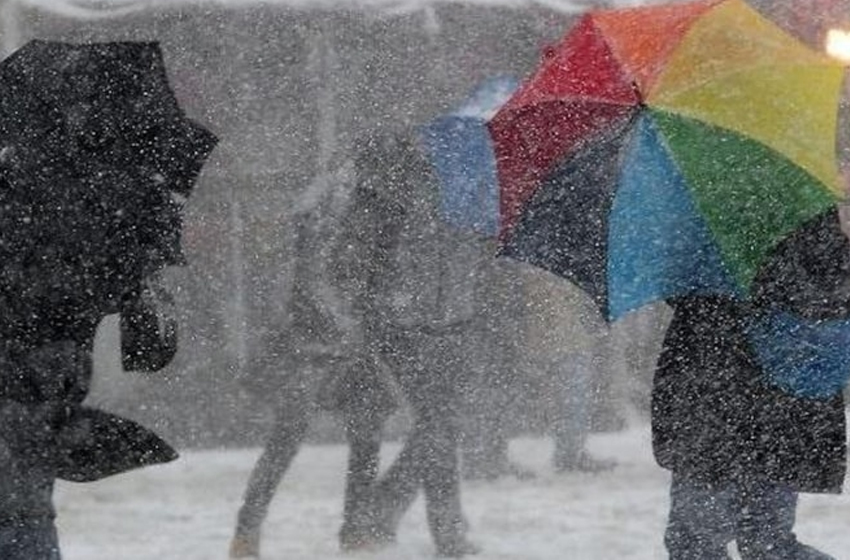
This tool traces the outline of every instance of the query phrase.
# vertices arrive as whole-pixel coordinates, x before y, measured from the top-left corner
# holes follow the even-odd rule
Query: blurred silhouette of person
[[[518,264],[527,305],[523,344],[528,354],[528,367],[536,385],[535,402],[541,401],[547,413],[547,428],[554,441],[552,464],[556,472],[582,471],[587,472],[599,472],[609,470],[615,466],[613,462],[594,457],[587,451],[587,440],[593,428],[594,414],[599,402],[601,381],[606,374],[607,326],[596,310],[574,286],[547,272],[527,265]]]
[[[496,258],[495,240],[480,241],[484,256],[480,268],[474,272],[478,277],[475,299],[475,319],[466,334],[471,374],[464,393],[464,408],[461,433],[461,458],[463,478],[469,480],[491,480],[504,476],[512,476],[525,480],[535,477],[535,472],[511,460],[509,452],[509,440],[517,428],[515,419],[525,386],[522,350],[520,343],[522,325],[525,318],[525,300],[514,263],[505,259]]]
[[[473,235],[451,229],[440,216],[439,187],[411,129],[375,132],[361,139],[356,148],[356,186],[343,237],[345,280],[352,287],[346,292],[355,296],[352,308],[367,338],[366,347],[373,348],[396,377],[411,410],[413,425],[396,460],[376,482],[363,514],[362,531],[350,534],[347,548],[360,548],[393,541],[399,521],[414,500],[420,488],[424,491],[429,528],[439,556],[458,557],[478,551],[466,538],[467,525],[462,512],[459,473],[458,446],[463,388],[469,377],[463,335],[474,319],[475,260],[483,258]]]
[[[120,314],[122,368],[127,371],[157,372],[171,361],[177,350],[177,328],[168,291],[160,281],[163,268],[185,263],[180,244],[183,205],[218,138],[183,114],[169,87],[159,45],[154,42],[87,43],[75,44],[32,40],[2,62],[3,84],[18,84],[5,92],[3,106],[3,147],[0,151],[0,455],[0,558],[7,560],[59,560],[53,496],[55,480],[89,482],[140,467],[174,460],[178,453],[154,433],[135,422],[83,404],[90,388],[95,330],[105,315]]]
[[[321,177],[309,187],[296,204],[291,241],[293,260],[286,303],[286,320],[284,325],[267,336],[264,352],[255,364],[247,381],[254,390],[273,400],[274,418],[261,453],[252,471],[243,497],[230,547],[230,558],[252,558],[260,555],[261,528],[280,482],[297,454],[312,419],[320,410],[331,411],[341,417],[350,449],[341,535],[347,533],[359,517],[356,508],[364,502],[376,476],[383,423],[399,404],[391,388],[378,376],[377,363],[361,344],[362,336],[355,332],[359,325],[351,324],[333,277],[333,248],[338,241],[339,223],[350,197],[350,166],[344,166],[328,177]]]

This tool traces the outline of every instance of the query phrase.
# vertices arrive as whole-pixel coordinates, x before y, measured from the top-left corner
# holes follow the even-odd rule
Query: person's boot
[[[339,533],[340,550],[344,552],[375,551],[395,543],[396,536],[394,532],[384,528],[376,526],[368,527],[357,527],[343,526]]]
[[[462,513],[457,511],[449,515],[440,515],[432,509],[427,512],[430,530],[436,547],[437,556],[445,558],[458,558],[468,555],[476,554],[481,551],[479,547],[467,539],[466,535],[470,526],[468,521]]]
[[[461,536],[453,539],[437,543],[437,556],[443,558],[460,558],[465,556],[478,554],[481,550],[478,546],[470,541],[465,536]]]
[[[241,533],[237,532],[232,539],[230,544],[229,555],[229,559],[260,559],[260,536],[259,532],[249,533]]]

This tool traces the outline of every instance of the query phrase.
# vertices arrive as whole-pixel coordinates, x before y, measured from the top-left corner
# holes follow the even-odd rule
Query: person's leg
[[[460,446],[462,478],[468,480],[493,480],[503,476],[514,476],[521,480],[529,480],[536,476],[535,472],[512,461],[509,452],[509,415],[505,412],[511,410],[515,396],[513,392],[519,390],[509,381],[504,380],[496,386],[472,387],[464,390],[465,396],[461,423]]]
[[[443,556],[460,556],[474,550],[465,539],[466,525],[461,511],[457,446],[457,420],[447,415],[445,406],[433,402],[433,394],[424,399],[410,395],[414,418],[414,424],[398,457],[377,485],[376,494],[378,506],[375,531],[390,539],[394,537],[398,523],[414,501],[420,487],[424,490],[426,502],[426,513],[431,533],[439,554]],[[436,391],[443,390],[430,387]]]
[[[374,489],[378,472],[382,428],[388,415],[366,411],[362,414],[350,413],[345,418],[346,435],[349,443],[349,452],[343,511],[343,522],[339,535],[341,548],[345,550],[353,550],[382,543],[391,537],[378,532],[375,514]]]
[[[27,519],[0,524],[0,557],[4,560],[61,560],[56,528],[52,518],[37,518],[35,519]]]
[[[298,450],[305,434],[309,423],[310,410],[300,398],[285,398],[286,402],[279,407],[269,436],[261,454],[250,476],[243,498],[243,503],[238,513],[235,534],[231,542],[230,558],[247,558],[259,556],[260,529],[277,488]]]
[[[462,512],[460,496],[459,465],[457,449],[458,425],[447,403],[432,403],[428,410],[420,410],[417,421],[416,454],[418,458],[416,463],[426,499],[426,512],[430,530],[439,555],[446,557],[459,557],[476,550],[465,540],[466,524]]]
[[[0,400],[0,560],[59,560],[60,554],[55,521],[56,512],[53,501],[55,471],[43,457],[44,451],[48,449],[52,431],[43,416],[39,415],[32,407],[7,400]]]
[[[551,373],[553,379],[556,416],[552,424],[554,447],[553,463],[556,471],[585,471],[596,472],[612,468],[615,464],[594,458],[586,451],[586,444],[593,418],[594,388],[594,380],[595,370],[591,357],[576,353],[569,359],[557,364]]]
[[[389,535],[393,535],[400,520],[415,500],[417,494],[421,485],[420,471],[417,465],[418,459],[417,448],[421,437],[414,422],[414,426],[405,441],[401,451],[379,481],[376,488],[376,496],[378,511],[378,525],[381,531]]]
[[[415,384],[417,389],[410,399],[416,418],[416,462],[426,501],[426,512],[430,530],[439,556],[457,557],[476,552],[477,548],[466,540],[467,525],[462,512],[458,447],[462,406],[462,389],[469,373],[464,367],[462,338],[450,335],[429,339],[429,360],[421,370]]]
[[[677,473],[673,473],[670,492],[670,510],[664,540],[670,560],[729,560],[727,547],[734,537],[736,496],[734,487],[722,487],[689,479]]]
[[[387,535],[393,535],[401,518],[413,502],[420,487],[424,489],[429,527],[439,554],[443,556],[458,556],[476,551],[465,539],[466,524],[460,506],[458,445],[460,401],[460,387],[463,377],[458,371],[455,348],[441,338],[415,334],[396,340],[396,348],[404,351],[394,354],[399,380],[412,411],[414,424],[398,457],[378,483],[376,493],[378,528]]]
[[[778,485],[761,480],[754,480],[742,484],[741,498],[737,541],[738,549],[743,560],[834,560],[832,557],[798,541],[793,531],[795,520],[798,497],[797,493],[785,486]]]
[[[482,381],[478,375],[474,385],[464,391],[464,412],[461,424],[460,447],[462,458],[462,471],[464,479],[475,480],[482,479],[491,480],[507,473],[509,469],[508,440],[503,424],[505,405],[503,397],[507,392],[503,389],[478,386]]]
[[[530,471],[524,471],[511,463],[509,456],[509,442],[508,431],[513,402],[519,389],[516,377],[514,351],[511,341],[504,340],[493,321],[467,329],[462,335],[467,342],[469,371],[466,375],[466,381],[458,390],[462,398],[462,414],[460,440],[461,470],[464,480],[491,480],[507,474],[534,476]]]
[[[417,445],[416,412],[413,408],[414,425],[405,439],[402,449],[393,462],[372,486],[372,490],[368,505],[369,511],[360,513],[372,521],[372,527],[368,530],[376,544],[394,541],[398,523],[414,501],[422,482],[416,464],[418,459],[416,452]],[[394,331],[386,336],[386,340],[380,347],[380,354],[394,376],[408,404],[418,391],[415,382],[418,376],[417,371],[420,365],[417,343],[413,336],[399,331]]]

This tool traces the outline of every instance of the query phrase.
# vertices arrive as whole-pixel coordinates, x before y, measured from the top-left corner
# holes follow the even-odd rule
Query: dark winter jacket
[[[841,492],[846,466],[846,428],[842,391],[823,398],[800,397],[776,385],[758,362],[747,332],[759,315],[777,308],[812,318],[850,317],[850,301],[843,287],[850,274],[850,245],[841,233],[836,218],[831,215],[809,224],[803,233],[789,239],[778,248],[756,281],[755,298],[748,304],[717,297],[689,297],[670,301],[674,312],[657,366],[652,393],[652,428],[654,456],[662,467],[703,480],[719,482],[757,476],[788,485],[801,492]]]
[[[92,373],[91,356],[95,331],[100,315],[96,313],[76,315],[55,313],[41,321],[35,312],[29,328],[15,336],[0,337],[0,525],[24,518],[48,518],[53,516],[52,493],[54,479],[59,478],[80,482],[93,480],[142,466],[174,459],[177,454],[154,433],[129,420],[82,405],[88,392]]]
[[[344,246],[339,258],[347,293],[353,297],[355,313],[365,322],[429,334],[462,329],[474,319],[478,273],[481,259],[487,258],[481,247],[482,241],[476,234],[453,229],[441,216],[441,200],[437,180],[419,147],[414,130],[403,130],[370,136],[358,146],[355,166],[356,184],[345,225]]]

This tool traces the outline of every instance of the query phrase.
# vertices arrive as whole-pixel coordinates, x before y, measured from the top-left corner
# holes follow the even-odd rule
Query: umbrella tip
[[[644,100],[640,86],[637,81],[633,80],[631,83],[631,87],[636,99],[639,104],[643,104]]]

